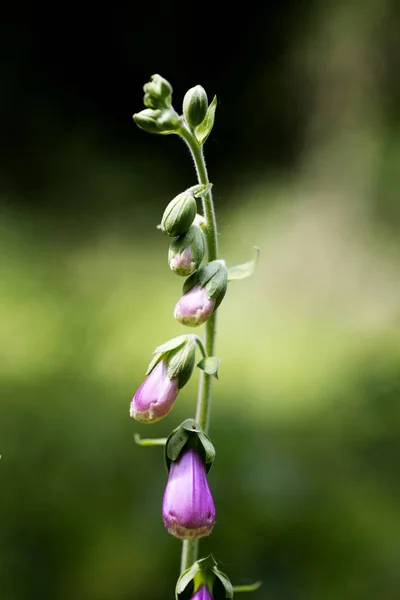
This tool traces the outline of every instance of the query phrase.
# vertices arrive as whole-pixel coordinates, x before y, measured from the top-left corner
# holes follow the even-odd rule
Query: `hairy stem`
[[[210,419],[212,392],[212,377],[201,370],[200,377],[196,413],[195,419],[206,433],[208,432]],[[204,230],[206,236],[208,252],[208,261],[212,261],[218,259],[218,232],[211,189],[203,198],[203,211],[206,222]],[[190,130],[185,129],[181,131],[181,136],[187,144],[192,155],[199,183],[204,184],[209,184],[207,169],[204,157],[203,150]],[[215,352],[217,313],[215,311],[207,321],[205,327],[205,335],[204,344],[207,356],[213,356]],[[198,554],[198,540],[185,540],[183,543],[181,559],[181,573],[190,567],[197,558]]]

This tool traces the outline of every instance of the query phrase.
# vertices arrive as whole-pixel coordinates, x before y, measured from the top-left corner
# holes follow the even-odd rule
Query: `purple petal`
[[[175,308],[174,315],[177,320],[186,325],[195,326],[202,324],[208,319],[214,310],[216,301],[214,299],[208,298],[206,289],[201,287],[200,284],[197,284],[179,300]]]
[[[163,501],[163,518],[168,531],[179,538],[188,539],[197,539],[210,533],[214,525],[216,513],[212,496],[208,484],[205,465],[197,450],[190,448],[183,450],[177,461],[172,462]]]
[[[192,597],[191,600],[213,600],[212,596],[207,585],[201,585],[197,591]]]
[[[161,360],[147,377],[135,394],[132,400],[130,408],[130,415],[139,421],[148,422],[154,422],[165,416],[171,409],[179,391],[177,378],[169,379],[165,360]]]

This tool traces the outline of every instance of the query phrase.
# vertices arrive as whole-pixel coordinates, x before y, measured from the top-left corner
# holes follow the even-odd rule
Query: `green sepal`
[[[172,461],[176,461],[185,446],[189,441],[195,445],[201,453],[208,473],[215,458],[215,449],[208,435],[204,432],[196,421],[192,419],[188,419],[183,422],[175,429],[171,433],[167,439],[165,447],[165,459],[168,472]]]
[[[247,585],[233,586],[233,593],[250,592],[255,591],[261,587],[262,583],[261,581],[260,581],[255,582],[255,583]]]
[[[164,355],[164,353],[158,353],[154,354],[153,352],[154,355],[151,361],[148,366],[147,370],[146,371],[146,376],[150,374],[152,370],[153,370],[163,357]]]
[[[200,145],[203,145],[207,139],[213,127],[215,116],[215,112],[217,104],[217,98],[215,95],[212,102],[208,108],[204,119],[195,129],[195,134],[196,138]]]
[[[144,447],[153,446],[165,446],[166,442],[167,442],[167,438],[158,438],[142,439],[139,434],[135,433],[134,435],[134,439],[135,443],[139,445]]]
[[[202,582],[207,585],[210,585],[211,580],[214,579],[212,592],[214,600],[224,600],[233,598],[233,588],[227,576],[219,570],[216,562],[211,554],[208,557],[198,560],[188,569],[181,574],[176,585],[175,596],[176,600],[182,600],[190,597],[185,593],[190,585],[189,593],[192,593],[194,585],[195,578],[197,589]],[[193,586],[190,586],[191,582],[193,582]]]
[[[213,185],[212,183],[209,183],[205,184],[198,184],[189,188],[188,188],[187,192],[189,192],[193,194],[196,198],[199,198],[204,196],[208,194],[211,189]]]
[[[170,379],[178,378],[178,385],[180,389],[188,382],[193,372],[195,364],[195,353],[197,344],[189,335],[185,343],[177,348],[169,351],[166,358],[167,374]]]
[[[197,271],[187,278],[183,286],[183,294],[186,294],[188,292],[198,283],[203,287],[216,275],[221,268],[223,261],[218,260],[214,260],[206,264]]]
[[[153,353],[153,357],[150,362],[149,366],[147,368],[146,375],[149,375],[152,371],[163,358],[167,354],[182,347],[185,344],[190,343],[191,346],[195,347],[196,343],[194,334],[187,334],[185,335],[180,335],[165,342],[156,348]],[[177,375],[171,375],[169,370],[168,375],[171,380]],[[176,365],[177,361],[175,358],[174,364]],[[174,368],[176,367],[171,367],[171,373]],[[184,374],[182,380],[186,378]],[[184,383],[178,387],[183,387]],[[193,370],[194,366],[193,364],[191,373]],[[188,380],[186,379],[186,384]],[[168,370],[168,363],[167,368]]]
[[[197,365],[198,369],[199,368],[209,375],[213,376],[214,378],[219,379],[218,372],[219,367],[221,360],[219,357],[214,356],[210,356],[202,359]]]
[[[184,334],[171,339],[159,346],[154,350],[153,354],[161,353],[163,354],[171,350],[173,350],[181,346],[186,342],[188,338],[193,337],[192,334]]]
[[[253,274],[257,265],[259,258],[260,251],[258,247],[255,247],[256,254],[253,260],[242,264],[241,265],[237,265],[228,269],[228,281],[239,280],[245,279]]]

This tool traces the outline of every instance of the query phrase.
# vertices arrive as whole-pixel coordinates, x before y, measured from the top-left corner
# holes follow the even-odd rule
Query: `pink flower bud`
[[[189,246],[179,253],[174,254],[169,263],[171,270],[175,271],[177,274],[185,276],[190,275],[194,271],[196,267],[195,263],[193,259],[193,255],[192,248]]]
[[[131,402],[130,409],[130,416],[140,421],[147,422],[154,422],[159,420],[170,412],[179,391],[178,382],[178,378],[169,379],[167,372],[167,368],[165,358],[156,365],[136,392]]]
[[[212,314],[215,308],[216,300],[208,297],[206,288],[196,284],[183,296],[181,298],[176,305],[174,312],[174,317],[180,322],[185,325],[192,326],[197,326],[205,322]]]
[[[196,592],[191,598],[191,600],[213,600],[213,598],[211,594],[207,585],[201,585]]]
[[[190,447],[185,447],[176,461],[173,461],[170,467],[169,476],[164,495],[162,511],[165,525],[170,533],[181,539],[197,539],[209,534],[213,527],[216,515],[214,503],[208,484],[205,465],[198,451]]]

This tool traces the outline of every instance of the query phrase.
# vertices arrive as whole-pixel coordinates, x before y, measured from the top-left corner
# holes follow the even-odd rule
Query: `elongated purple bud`
[[[216,303],[216,300],[208,297],[207,290],[205,287],[201,287],[200,284],[197,284],[185,294],[181,298],[176,305],[174,312],[174,317],[182,324],[190,326],[196,326],[200,325],[206,321],[214,311]]]
[[[191,600],[213,600],[213,597],[210,592],[208,586],[203,584],[198,589],[195,594],[191,597]]]
[[[214,525],[216,514],[213,499],[208,484],[205,465],[198,451],[193,448],[185,447],[176,461],[172,462],[164,495],[162,510],[164,523],[170,533],[181,539],[196,539],[206,536],[211,532]]]
[[[177,376],[171,380],[168,376],[166,361],[164,358],[156,365],[136,392],[131,402],[130,409],[130,416],[140,421],[147,422],[154,422],[159,420],[169,413],[172,408],[178,394],[179,388]]]

